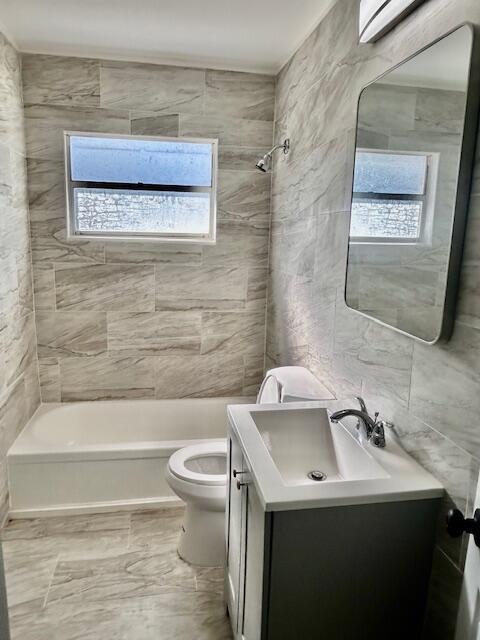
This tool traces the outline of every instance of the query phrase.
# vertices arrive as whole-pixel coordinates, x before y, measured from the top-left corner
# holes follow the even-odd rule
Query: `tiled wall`
[[[446,345],[427,346],[399,334],[347,309],[343,299],[357,100],[362,87],[405,58],[467,19],[480,26],[480,3],[476,0],[429,0],[376,45],[357,46],[358,2],[339,0],[330,13],[287,64],[278,77],[276,111],[276,138],[289,134],[293,145],[289,156],[277,160],[272,189],[272,236],[267,331],[267,363],[305,364],[340,398],[363,394],[371,411],[378,409],[396,425],[406,448],[443,482],[448,492],[448,502],[471,511],[480,457],[480,162],[479,153],[474,190],[471,201],[456,327],[452,339]],[[466,541],[448,539],[440,522],[427,635],[435,640],[452,639],[461,574],[465,559]]]
[[[270,176],[255,170],[255,159],[272,145],[275,82],[272,77],[230,72],[38,55],[23,55],[23,74],[33,268],[42,401],[64,401],[117,398],[160,398],[254,394],[263,372],[267,263],[270,214]],[[65,240],[65,207],[62,132],[68,130],[129,134],[205,137],[219,138],[218,242],[215,246]]]
[[[6,452],[39,403],[38,367],[36,357],[28,219],[25,152],[24,146],[20,59],[16,51],[0,33],[0,527],[6,511],[7,488],[6,465]]]

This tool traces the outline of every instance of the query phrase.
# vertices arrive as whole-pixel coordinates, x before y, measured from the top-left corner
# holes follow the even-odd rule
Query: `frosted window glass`
[[[421,219],[423,203],[417,200],[407,200],[377,199],[365,199],[353,200],[351,218],[351,229],[350,233],[351,237],[414,240],[419,239],[421,228]]]
[[[70,155],[71,177],[73,181],[110,182],[152,185],[170,185],[204,187],[212,187],[212,144],[170,141],[96,137],[70,135]]]
[[[208,234],[210,214],[210,194],[206,193],[155,191],[146,191],[82,188],[74,188],[74,197],[78,232],[96,232],[194,234]]]
[[[355,177],[354,182],[354,192],[385,194],[424,195],[427,166],[427,157],[423,155],[386,153],[380,153],[360,151],[356,153]]]

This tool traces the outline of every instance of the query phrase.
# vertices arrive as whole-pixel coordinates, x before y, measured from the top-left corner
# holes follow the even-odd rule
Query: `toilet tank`
[[[334,397],[322,383],[318,381],[308,369],[300,366],[285,366],[272,369],[267,372],[260,389],[257,399],[258,404],[293,402],[334,399]]]

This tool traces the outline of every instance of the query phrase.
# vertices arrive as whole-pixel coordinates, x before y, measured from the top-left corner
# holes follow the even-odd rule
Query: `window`
[[[119,239],[149,239],[181,241],[215,242],[217,140],[190,140],[178,138],[156,138],[65,132],[66,174],[68,202],[67,230],[69,238],[84,237]]]
[[[415,243],[421,240],[424,227],[427,203],[427,182],[429,163],[429,156],[425,154],[390,152],[367,150],[359,150],[356,155],[351,221],[351,237],[356,242],[394,242]]]

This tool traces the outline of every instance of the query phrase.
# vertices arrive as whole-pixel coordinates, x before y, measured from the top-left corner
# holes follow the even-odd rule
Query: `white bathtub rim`
[[[200,440],[214,442],[222,440],[224,435],[206,438],[201,436],[172,440],[134,440],[122,441],[117,443],[109,441],[89,444],[75,443],[73,445],[57,444],[50,442],[44,444],[39,440],[32,442],[31,429],[37,420],[52,411],[71,411],[78,407],[89,405],[99,407],[106,404],[118,404],[124,402],[140,406],[146,402],[159,402],[169,404],[179,403],[174,399],[136,399],[132,400],[106,400],[63,403],[43,403],[39,406],[16,439],[7,453],[8,464],[57,462],[61,461],[70,462],[87,459],[94,460],[129,459],[160,457],[168,457],[175,451],[181,448],[195,444]],[[220,400],[230,404],[236,404],[251,401],[246,397],[221,397],[217,398],[193,398],[179,399],[183,402],[206,404]]]
[[[166,508],[176,508],[184,506],[184,502],[175,496],[165,496],[161,497],[118,501],[90,502],[82,504],[66,505],[60,505],[31,508],[9,509],[7,518],[13,520],[17,519],[55,517],[74,515],[110,513],[127,511],[128,512],[147,510],[156,510]]]
[[[215,438],[199,438],[173,441],[134,441],[128,447],[125,443],[102,445],[77,445],[73,448],[63,448],[53,449],[53,446],[42,448],[38,446],[35,451],[21,451],[17,453],[12,446],[7,455],[9,464],[22,464],[27,463],[32,464],[50,462],[76,462],[88,460],[96,461],[118,459],[168,458],[180,448],[200,443],[217,442],[224,439],[217,437]]]

